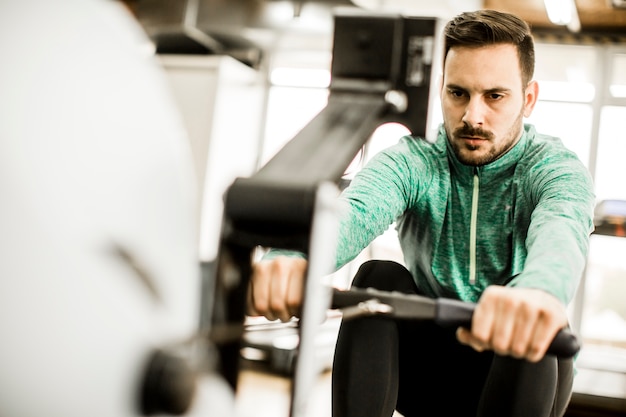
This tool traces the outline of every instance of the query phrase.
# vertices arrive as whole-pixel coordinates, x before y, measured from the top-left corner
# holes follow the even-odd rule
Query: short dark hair
[[[444,63],[450,49],[454,47],[478,47],[496,44],[511,44],[517,47],[523,85],[525,87],[530,82],[533,76],[535,63],[534,42],[529,25],[517,16],[507,13],[491,10],[479,10],[479,11],[461,13],[446,24],[444,31]]]

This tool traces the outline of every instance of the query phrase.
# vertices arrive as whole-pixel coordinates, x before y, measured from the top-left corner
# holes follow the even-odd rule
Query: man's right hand
[[[279,256],[273,259],[260,261],[254,264],[248,292],[248,314],[265,316],[269,320],[279,319],[284,322],[288,321],[294,316],[299,315],[302,302],[304,285],[308,262],[301,258]]]

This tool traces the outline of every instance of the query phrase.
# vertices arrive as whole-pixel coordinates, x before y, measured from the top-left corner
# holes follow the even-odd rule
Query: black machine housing
[[[220,356],[220,372],[233,387],[237,385],[246,301],[246,294],[251,272],[252,253],[258,246],[297,250],[309,255],[309,274],[315,261],[310,253],[318,192],[323,183],[339,184],[347,167],[378,126],[387,122],[403,123],[415,137],[432,139],[434,131],[429,125],[434,112],[432,106],[441,59],[440,22],[437,18],[403,16],[398,14],[371,13],[353,9],[344,10],[338,9],[335,16],[333,55],[331,72],[332,78],[327,106],[308,124],[272,159],[250,178],[237,178],[224,194],[224,210],[222,228],[215,268],[206,281],[203,296],[201,325],[209,330],[211,341],[217,346]],[[304,313],[300,320],[300,332],[307,324]],[[300,347],[307,341],[301,337]]]

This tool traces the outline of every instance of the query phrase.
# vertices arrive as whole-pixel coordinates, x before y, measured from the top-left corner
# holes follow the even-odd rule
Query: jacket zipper
[[[477,170],[475,170],[473,181],[473,186],[472,205],[471,214],[469,252],[469,259],[470,263],[469,268],[469,283],[474,285],[476,281],[476,252],[477,230],[477,216],[478,208],[479,186],[479,179]]]

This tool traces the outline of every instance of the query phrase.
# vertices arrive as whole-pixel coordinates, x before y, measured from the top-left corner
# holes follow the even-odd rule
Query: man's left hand
[[[460,342],[470,346],[478,351],[492,350],[501,355],[508,355],[518,358],[523,358],[535,363],[543,358],[550,344],[558,332],[567,326],[568,320],[566,308],[556,297],[544,291],[536,289],[506,287],[502,286],[490,286],[484,292],[477,305],[473,316],[471,330],[459,328],[457,332],[457,337]]]

